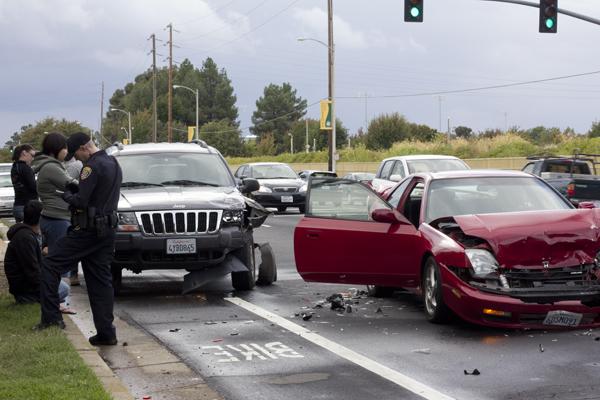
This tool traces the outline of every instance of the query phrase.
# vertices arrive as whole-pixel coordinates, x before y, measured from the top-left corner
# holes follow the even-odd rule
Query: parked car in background
[[[283,212],[289,207],[297,207],[302,214],[305,210],[306,188],[306,182],[303,181],[290,166],[284,163],[272,162],[263,162],[259,163],[250,163],[239,166],[235,173],[235,177],[239,179],[252,178],[257,180],[261,188],[247,195],[255,200],[264,207],[270,207],[277,208],[278,212]]]
[[[298,171],[298,176],[305,181],[307,181],[309,177],[334,177],[334,178],[338,176],[337,173],[331,171],[309,170],[303,170],[299,172]]]
[[[0,172],[0,217],[11,217],[13,216],[12,212],[14,200],[14,191],[11,179],[10,170],[7,172]]]
[[[305,281],[370,285],[380,289],[397,287],[413,290],[423,296],[426,316],[432,322],[445,322],[453,313],[472,323],[505,328],[600,327],[600,269],[596,260],[600,250],[600,209],[577,209],[542,179],[519,171],[482,170],[421,173],[410,176],[397,185],[386,201],[366,186],[346,180],[313,179],[308,190],[307,212],[295,228],[294,237],[295,260],[298,271]]]
[[[9,174],[12,168],[12,163],[0,163],[0,173],[9,172]]]
[[[529,157],[527,163],[522,170],[540,177],[545,180],[567,198],[576,205],[582,202],[592,202],[596,207],[600,207],[600,176],[597,176],[596,166],[600,155],[592,154],[577,154],[572,157]]]
[[[362,172],[352,172],[343,176],[343,179],[347,179],[361,182],[370,185],[371,181],[374,179],[375,175],[374,173]]]
[[[276,279],[275,264],[255,266],[255,253],[257,246],[254,242],[253,232],[267,217],[268,211],[241,194],[258,189],[258,181],[247,179],[236,182],[225,160],[217,150],[200,141],[196,143],[150,143],[112,146],[106,151],[116,158],[120,165],[123,173],[118,210],[118,225],[115,243],[115,253],[112,265],[113,286],[117,292],[121,289],[122,269],[129,269],[136,273],[154,269],[182,269],[190,272],[184,276],[183,292],[185,293],[230,273],[232,285],[236,290],[250,290],[258,283],[268,285]]]
[[[435,155],[410,155],[408,156],[401,156],[384,159],[381,163],[376,174],[371,183],[376,192],[382,194],[387,189],[393,186],[407,176],[415,173],[426,172],[452,171],[455,170],[466,170],[470,168],[465,162],[458,158],[453,156]]]

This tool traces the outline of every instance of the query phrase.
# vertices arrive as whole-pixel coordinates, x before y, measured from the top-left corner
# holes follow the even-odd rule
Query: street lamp
[[[189,87],[181,85],[173,85],[173,89],[182,88],[188,90],[195,94],[196,106],[196,130],[195,139],[199,141],[199,90],[197,89],[193,89]]]
[[[132,134],[131,117],[131,113],[127,111],[120,109],[112,107],[108,109],[111,111],[118,111],[123,113],[127,115],[128,117],[128,125],[129,129],[127,133],[128,139],[128,144],[132,144]]]
[[[337,155],[336,150],[336,127],[335,110],[334,87],[334,65],[335,47],[333,41],[332,29],[330,25],[329,39],[330,45],[320,40],[312,38],[306,38],[302,37],[297,39],[299,41],[313,41],[322,45],[328,49],[328,96],[331,103],[331,120],[332,122],[331,137],[329,141],[329,157],[328,170],[335,172],[336,168],[336,159]]]

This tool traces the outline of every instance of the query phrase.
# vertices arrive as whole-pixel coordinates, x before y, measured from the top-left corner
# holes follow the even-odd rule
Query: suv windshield
[[[181,153],[161,153],[121,155],[117,157],[123,171],[123,186],[131,187],[149,185],[176,185],[181,186],[194,184],[212,186],[235,186],[226,165],[217,154],[190,153]]]
[[[448,159],[420,159],[418,160],[413,160],[407,161],[409,172],[411,174],[422,172],[440,172],[444,171],[465,170],[469,169],[467,165],[460,160]]]
[[[283,164],[275,164],[271,165],[255,165],[251,167],[251,177],[257,179],[273,179],[280,178],[293,179],[298,178],[297,174],[287,165]]]

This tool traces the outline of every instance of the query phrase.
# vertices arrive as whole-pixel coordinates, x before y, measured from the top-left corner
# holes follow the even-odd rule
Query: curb
[[[71,319],[64,319],[66,327],[64,332],[67,337],[84,362],[98,378],[107,392],[112,396],[113,400],[134,400],[134,398],[120,380],[113,372],[100,356],[94,347],[90,345],[87,339]]]

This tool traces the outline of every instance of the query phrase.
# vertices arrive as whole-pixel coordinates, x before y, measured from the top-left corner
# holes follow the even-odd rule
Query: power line
[[[204,37],[208,36],[216,32],[221,31],[227,28],[228,26],[229,25],[225,25],[215,29],[187,39],[185,40],[180,41],[184,43],[188,42]],[[270,0],[263,0],[262,2],[237,18],[236,18],[230,22],[233,23],[240,21],[269,1]]]
[[[210,13],[204,15],[194,19],[183,22],[181,22],[177,25],[186,25],[193,22],[197,22],[205,19],[215,14],[216,14],[229,6],[237,0],[232,0],[217,9],[216,9]]]
[[[270,17],[262,23],[258,25],[246,32],[230,40],[224,42],[218,45],[203,51],[198,51],[195,53],[190,54],[187,56],[191,56],[202,53],[207,53],[222,47],[244,37],[253,32],[259,29],[289,9],[301,0],[294,0],[285,7]]]
[[[520,82],[487,86],[464,89],[429,92],[395,95],[391,95],[369,96],[369,98],[391,98],[414,97],[450,94],[462,93],[486,90],[520,86],[538,83],[553,81],[600,74],[600,70],[589,72],[542,79]],[[337,99],[361,99],[365,96],[338,96]]]

